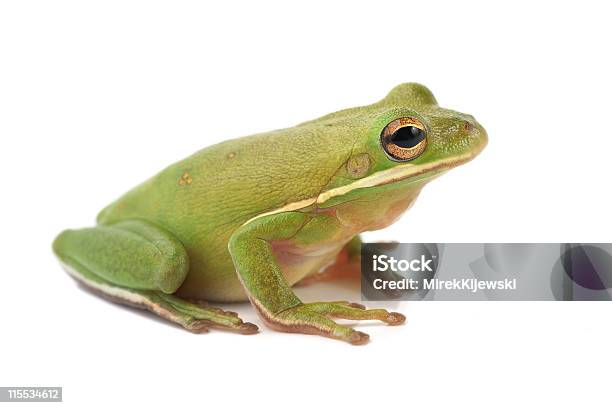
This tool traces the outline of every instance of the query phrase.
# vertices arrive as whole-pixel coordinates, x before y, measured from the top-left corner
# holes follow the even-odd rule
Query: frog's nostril
[[[474,129],[474,125],[470,122],[468,121],[464,121],[462,126],[464,131],[468,132],[473,130]]]

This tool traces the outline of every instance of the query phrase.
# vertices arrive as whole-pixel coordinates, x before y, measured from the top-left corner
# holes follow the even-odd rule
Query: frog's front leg
[[[162,317],[179,324],[190,331],[205,332],[211,327],[231,330],[246,334],[257,332],[257,326],[250,323],[244,323],[236,314],[182,299],[173,295],[185,278],[189,269],[189,258],[182,244],[170,233],[148,222],[137,220],[129,220],[114,224],[76,230],[66,230],[57,237],[53,244],[54,251],[69,274],[90,289],[114,301],[149,310]]]
[[[251,302],[267,325],[279,331],[317,334],[346,341],[355,344],[364,344],[370,337],[364,333],[336,323],[331,318],[335,317],[352,320],[379,320],[391,325],[402,324],[406,317],[398,313],[391,313],[383,309],[366,310],[363,306],[347,302],[328,302],[302,303],[291,289],[275,259],[271,242],[289,239],[296,235],[311,219],[307,214],[296,212],[288,212],[255,219],[239,228],[230,238],[229,249],[238,274]]]

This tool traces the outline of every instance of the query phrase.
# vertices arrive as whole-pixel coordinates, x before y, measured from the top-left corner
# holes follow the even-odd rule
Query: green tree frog
[[[226,141],[206,148],[170,166],[113,202],[99,213],[96,227],[63,231],[54,241],[53,250],[68,273],[79,282],[112,300],[146,309],[191,331],[204,332],[215,327],[247,334],[257,332],[258,326],[243,321],[237,314],[208,305],[207,301],[224,302],[250,301],[266,325],[279,331],[316,334],[357,344],[364,344],[370,338],[367,334],[335,322],[334,318],[354,320],[378,320],[390,325],[403,324],[404,315],[381,309],[370,309],[345,301],[301,302],[291,287],[335,262],[343,252],[357,253],[360,232],[382,229],[396,220],[413,202],[425,184],[450,169],[474,158],[487,144],[486,131],[472,116],[439,107],[432,93],[423,85],[408,83],[396,87],[383,99],[370,105],[342,110],[293,127]]]

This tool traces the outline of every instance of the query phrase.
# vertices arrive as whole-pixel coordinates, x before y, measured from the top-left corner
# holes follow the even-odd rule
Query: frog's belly
[[[376,199],[375,209],[370,201],[353,201],[331,208],[319,211],[320,217],[330,217],[331,222],[325,224],[325,235],[317,244],[297,244],[306,241],[315,229],[309,229],[307,223],[297,235],[288,240],[272,241],[271,244],[276,261],[283,272],[289,284],[293,285],[310,274],[320,271],[333,263],[338,254],[350,239],[361,232],[383,228],[391,223],[410,206],[418,194],[418,190],[407,192],[399,190]],[[216,250],[208,254],[196,250],[190,255],[193,269],[188,276],[185,283],[179,290],[180,296],[224,302],[248,300],[247,296],[237,276],[231,259],[226,251],[227,243],[223,242]],[[195,248],[207,247],[205,241],[192,245]],[[221,257],[216,255],[221,253],[225,255]],[[209,262],[214,258],[216,262]]]
[[[337,256],[344,246],[345,242],[336,242],[307,247],[308,248],[299,248],[287,242],[277,242],[272,244],[274,254],[276,259],[288,282],[292,286],[307,276],[323,270],[335,262]]]
[[[194,254],[196,257],[193,261],[192,268],[185,282],[176,294],[181,297],[221,302],[235,302],[249,300],[237,275],[230,257],[223,258],[221,262],[207,264],[205,259],[201,259]],[[345,241],[327,243],[305,247],[297,247],[288,241],[279,241],[271,243],[275,259],[288,282],[292,286],[308,275],[321,271],[334,262],[338,254],[343,248]]]

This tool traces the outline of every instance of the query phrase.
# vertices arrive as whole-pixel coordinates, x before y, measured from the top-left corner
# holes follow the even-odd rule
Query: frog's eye
[[[391,122],[384,128],[381,134],[381,143],[383,148],[387,154],[392,160],[401,161],[408,161],[416,158],[423,152],[427,144],[426,129],[422,122],[415,118],[409,117],[402,117]]]

